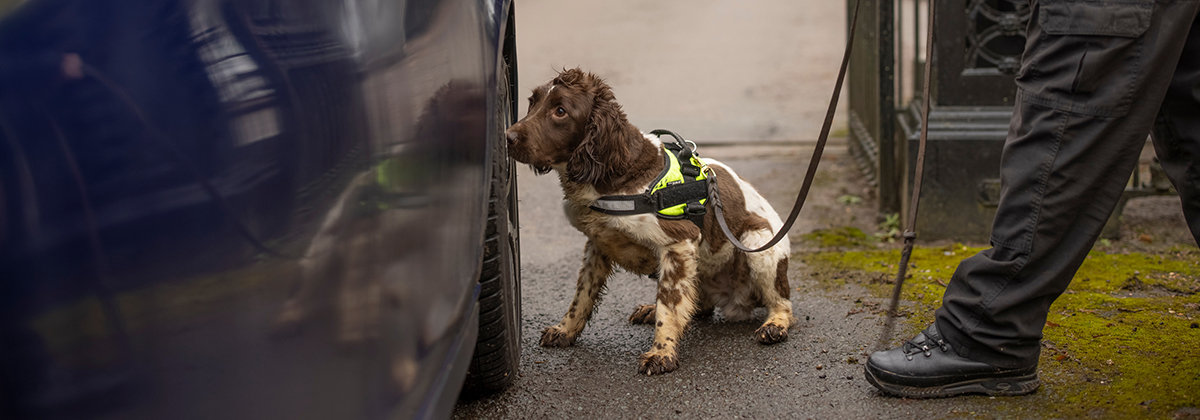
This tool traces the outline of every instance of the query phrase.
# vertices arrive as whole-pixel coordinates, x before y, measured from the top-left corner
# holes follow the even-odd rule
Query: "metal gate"
[[[920,126],[922,72],[926,58],[934,59],[925,176],[918,226],[937,226],[922,231],[922,239],[987,240],[999,197],[999,162],[1013,108],[1016,89],[1014,81],[1025,46],[1025,30],[1032,12],[1028,0],[942,0],[937,3],[936,44],[931,54],[924,51],[928,2],[920,0],[864,0],[850,65],[849,88],[849,136],[851,153],[877,195],[880,214],[899,213],[908,200]],[[1162,180],[1152,179],[1145,183],[1137,170],[1124,198],[1172,193],[1162,188]],[[1123,199],[1104,235],[1114,237]]]

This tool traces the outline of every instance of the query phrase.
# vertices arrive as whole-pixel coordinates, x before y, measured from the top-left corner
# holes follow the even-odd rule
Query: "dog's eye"
[[[558,117],[562,117],[567,115],[566,111],[563,107],[559,106],[555,111],[554,115]]]

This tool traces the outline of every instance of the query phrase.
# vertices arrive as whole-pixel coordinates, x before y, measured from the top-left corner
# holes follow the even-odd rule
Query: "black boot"
[[[1023,395],[1033,392],[1040,384],[1037,373],[1037,365],[1014,369],[998,367],[968,359],[958,355],[950,344],[942,338],[935,323],[898,348],[872,353],[865,367],[865,376],[870,383],[886,393],[898,396],[913,398],[945,397],[971,393],[980,393],[990,395]]]

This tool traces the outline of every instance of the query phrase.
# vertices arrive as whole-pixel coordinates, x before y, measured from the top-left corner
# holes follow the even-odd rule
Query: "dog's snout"
[[[507,141],[510,146],[518,142],[519,138],[519,134],[510,127],[506,132]]]

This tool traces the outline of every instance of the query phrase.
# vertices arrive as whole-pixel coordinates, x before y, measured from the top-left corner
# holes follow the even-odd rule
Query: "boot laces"
[[[906,341],[902,350],[905,355],[907,360],[912,361],[917,354],[922,354],[926,357],[931,357],[932,353],[932,347],[930,347],[930,339],[922,334],[923,339],[915,342],[916,338]],[[949,344],[939,337],[934,343],[942,352],[949,352]]]

